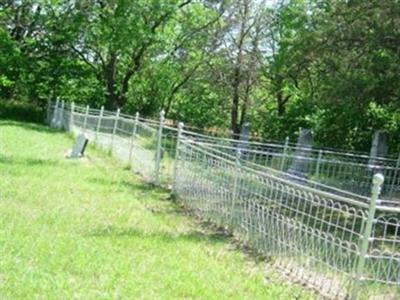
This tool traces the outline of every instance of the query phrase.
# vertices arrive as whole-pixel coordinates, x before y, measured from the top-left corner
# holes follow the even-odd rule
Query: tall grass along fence
[[[314,153],[312,149],[297,150],[288,144],[267,144],[214,137],[186,130],[181,122],[177,127],[167,123],[162,112],[158,120],[145,119],[138,114],[132,116],[123,114],[119,110],[115,112],[78,106],[58,101],[48,105],[47,121],[51,126],[75,133],[84,133],[90,141],[107,150],[149,181],[161,186],[172,188],[173,193],[189,208],[199,215],[229,229],[243,239],[250,246],[271,258],[275,267],[288,277],[316,291],[321,296],[328,299],[400,299],[400,207],[396,199],[398,192],[397,165],[385,157],[385,163],[373,165],[360,155],[353,154],[355,158],[348,159],[348,154],[331,151],[323,153],[319,150],[316,158],[306,152]],[[289,170],[296,159],[307,160],[311,176],[298,176]],[[381,174],[371,175],[378,170]]]

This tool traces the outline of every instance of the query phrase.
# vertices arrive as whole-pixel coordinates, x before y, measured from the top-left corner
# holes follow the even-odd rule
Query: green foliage
[[[28,103],[25,101],[0,101],[0,119],[4,119],[30,122],[41,123],[45,120],[45,111],[44,107],[38,107],[36,104]]]
[[[15,42],[9,36],[7,31],[0,27],[0,71],[1,69],[0,78],[0,97],[5,99],[12,97],[12,93],[14,88],[16,79],[22,63],[19,51],[17,46]]]
[[[147,116],[157,116],[161,109],[165,110],[168,118],[177,119],[198,127],[220,127],[238,132],[244,122],[250,121],[255,134],[271,139],[295,138],[299,127],[310,127],[315,133],[317,143],[322,146],[343,147],[368,151],[374,130],[385,130],[389,135],[391,152],[399,149],[400,75],[400,31],[400,6],[397,1],[385,0],[362,1],[326,0],[321,1],[303,0],[278,1],[272,6],[269,1],[248,0],[226,1],[181,1],[177,0],[137,1],[120,0],[114,1],[72,1],[30,0],[26,1],[6,1],[0,4],[0,99],[7,101],[15,99],[43,107],[47,100],[58,96],[65,100],[113,109],[120,107],[127,113],[139,112]]]
[[[277,11],[279,22],[275,25],[281,35],[277,43],[278,49],[265,73],[269,83],[266,90],[275,100],[275,106],[279,113],[279,105],[284,97],[289,97],[279,125],[274,125],[275,131],[268,130],[267,136],[279,138],[294,131],[297,126],[311,127],[315,132],[317,143],[323,146],[342,147],[368,151],[374,130],[385,130],[389,135],[392,153],[398,150],[398,127],[396,123],[398,119],[400,88],[393,83],[400,81],[399,56],[399,44],[393,43],[400,37],[395,25],[400,21],[399,5],[394,1],[290,1],[287,5],[281,6]],[[271,126],[271,119],[275,119],[275,111],[268,109],[261,117],[268,121],[263,128]],[[292,128],[287,132],[288,127]]]

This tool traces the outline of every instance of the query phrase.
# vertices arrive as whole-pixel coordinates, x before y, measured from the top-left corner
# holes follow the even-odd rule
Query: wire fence
[[[372,158],[368,155],[359,153],[353,153],[337,152],[330,150],[308,148],[289,143],[288,138],[284,144],[274,143],[246,142],[239,140],[224,138],[218,138],[201,134],[197,134],[193,138],[202,143],[206,146],[214,148],[227,153],[234,154],[238,149],[242,149],[242,154],[241,159],[260,165],[265,166],[296,175],[308,180],[314,181],[362,195],[369,195],[371,182],[373,175],[377,173],[382,173],[385,177],[385,183],[382,188],[382,196],[387,202],[395,204],[400,197],[400,160],[387,157],[376,157]],[[302,168],[301,172],[296,170],[296,165],[302,164]]]
[[[120,160],[130,165],[133,170],[155,184],[172,188],[175,195],[189,208],[197,214],[231,230],[242,238],[249,245],[271,258],[276,268],[284,274],[314,290],[323,297],[329,299],[400,299],[400,209],[394,201],[381,198],[381,191],[385,191],[384,176],[378,174],[354,179],[365,180],[369,195],[356,189],[341,189],[339,185],[306,178],[290,172],[291,160],[304,159],[299,150],[258,143],[241,144],[236,140],[218,138],[185,130],[182,123],[177,127],[166,124],[162,112],[158,121],[141,118],[138,114],[134,116],[94,109],[57,102],[49,105],[47,120],[51,126],[77,133],[83,133],[100,147],[110,151]],[[329,175],[329,154],[324,157],[326,166],[321,162],[319,167],[310,164],[314,171]],[[357,172],[348,168],[352,165],[345,161],[346,167],[334,169],[336,173]],[[365,168],[369,161],[357,162]],[[298,157],[288,155],[289,151],[296,152]],[[397,182],[388,186],[394,185],[397,191]]]

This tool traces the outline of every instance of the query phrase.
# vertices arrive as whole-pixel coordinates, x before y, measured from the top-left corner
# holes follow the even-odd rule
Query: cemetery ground
[[[305,292],[298,286],[287,283],[268,268],[268,262],[240,248],[234,238],[195,218],[178,204],[170,199],[168,191],[155,188],[145,183],[126,166],[122,165],[105,153],[89,145],[86,157],[78,160],[65,159],[66,152],[73,144],[72,137],[40,125],[4,120],[0,121],[0,299],[208,299],[311,299],[312,295]]]

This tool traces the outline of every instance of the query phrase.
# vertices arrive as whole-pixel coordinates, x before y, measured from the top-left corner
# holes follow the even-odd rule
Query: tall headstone
[[[376,157],[386,156],[388,152],[388,139],[386,133],[380,130],[379,130],[377,131],[376,131],[373,137],[370,153],[368,165],[371,167],[377,167],[379,166],[379,162]]]
[[[294,155],[294,159],[292,164],[288,172],[293,175],[303,178],[307,178],[308,173],[309,169],[309,164],[310,160],[309,160],[313,143],[313,135],[311,130],[307,129],[301,129],[300,134],[297,141],[296,148]]]
[[[59,98],[57,98],[55,104],[54,108],[52,112],[52,115],[51,119],[50,126],[54,128],[54,126],[55,128],[58,122],[59,110]]]
[[[239,140],[239,141],[237,144],[237,151],[239,152],[236,154],[240,156],[244,154],[248,147],[248,145],[250,134],[250,123],[247,122],[242,126],[240,135]]]
[[[83,156],[88,142],[88,140],[84,134],[81,134],[77,136],[75,143],[69,155],[68,154],[68,158],[79,158]]]

